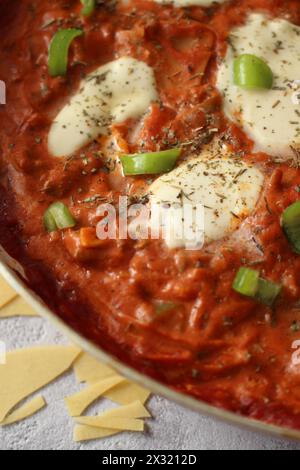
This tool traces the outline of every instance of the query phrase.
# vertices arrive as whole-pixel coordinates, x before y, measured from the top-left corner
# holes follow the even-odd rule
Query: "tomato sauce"
[[[300,257],[293,253],[279,225],[282,211],[299,198],[300,172],[297,166],[274,163],[265,154],[252,154],[252,142],[223,115],[221,98],[214,85],[217,63],[225,52],[230,29],[243,22],[250,11],[258,10],[300,25],[300,8],[298,0],[238,0],[205,9],[198,7],[179,9],[144,0],[128,2],[102,1],[89,19],[82,19],[80,2],[73,0],[0,0],[0,78],[7,84],[7,104],[0,107],[0,244],[24,267],[28,283],[59,316],[75,329],[127,363],[178,390],[220,407],[272,423],[300,428],[300,366],[292,365],[293,342],[300,338]],[[243,224],[241,230],[256,243],[256,251],[248,250],[247,239],[233,236],[197,251],[169,250],[163,241],[115,240],[101,247],[85,247],[80,244],[79,227],[95,227],[97,202],[90,199],[91,189],[104,200],[115,202],[124,194],[134,198],[148,182],[146,177],[122,178],[111,169],[111,159],[103,156],[104,141],[96,141],[70,159],[54,159],[47,151],[47,137],[50,125],[58,112],[78,87],[82,77],[101,65],[125,55],[144,61],[154,69],[161,103],[153,104],[143,123],[130,121],[112,128],[116,145],[125,145],[129,152],[153,151],[184,143],[185,153],[197,151],[215,138],[225,141],[244,158],[260,166],[266,177],[264,192],[255,211]],[[283,284],[283,295],[272,309],[233,292],[232,283],[238,268],[243,264],[255,266],[267,277]],[[68,72],[65,77],[50,78],[47,66],[49,42],[60,27],[81,27],[85,33],[71,45]],[[49,234],[43,228],[43,215],[48,206],[56,200],[66,202],[77,221],[77,228]],[[173,308],[158,315],[154,301],[173,303]]]

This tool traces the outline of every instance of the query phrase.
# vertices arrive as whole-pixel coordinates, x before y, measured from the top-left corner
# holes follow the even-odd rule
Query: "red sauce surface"
[[[7,83],[7,106],[0,106],[0,243],[25,269],[29,284],[68,324],[129,364],[175,388],[217,406],[269,422],[300,428],[300,366],[291,366],[292,343],[299,338],[300,257],[293,253],[279,225],[283,209],[299,198],[300,170],[292,165],[275,164],[265,154],[251,154],[252,144],[240,130],[226,120],[222,112],[222,100],[214,86],[217,61],[225,53],[229,30],[243,22],[250,11],[256,10],[300,24],[299,0],[236,0],[215,7],[179,9],[141,0],[123,6],[113,1],[103,2],[90,19],[81,19],[81,2],[70,0],[2,0],[0,23],[0,79]],[[119,145],[127,144],[129,152],[162,149],[185,142],[186,153],[198,150],[215,136],[231,145],[244,158],[257,164],[267,176],[264,191],[256,210],[243,224],[242,229],[251,233],[250,241],[243,243],[233,236],[197,251],[169,250],[162,241],[117,240],[102,248],[85,248],[80,245],[79,228],[95,226],[95,204],[81,202],[95,193],[110,201],[116,201],[121,193],[135,197],[147,183],[146,178],[122,178],[108,170],[111,162],[100,155],[106,142],[96,141],[69,160],[53,158],[47,151],[47,136],[53,118],[76,89],[83,76],[102,64],[126,54],[148,63],[154,69],[161,101],[160,105],[154,104],[142,123],[127,122],[114,128],[113,137]],[[240,265],[256,266],[265,277],[284,284],[282,296],[272,309],[240,296],[232,290],[232,282]],[[59,27],[83,27],[85,34],[72,43],[67,77],[50,78],[47,67],[49,41]],[[49,235],[44,230],[42,220],[44,211],[55,200],[65,201],[78,221],[75,229]],[[157,300],[175,303],[175,308],[158,316],[154,304]]]

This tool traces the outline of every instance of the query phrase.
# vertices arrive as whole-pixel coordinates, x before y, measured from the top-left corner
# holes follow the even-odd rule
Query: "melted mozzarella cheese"
[[[246,24],[237,28],[232,31],[226,56],[218,71],[217,86],[224,96],[224,109],[227,116],[232,120],[241,125],[254,142],[257,150],[265,152],[273,156],[288,158],[293,155],[293,148],[300,145],[300,103],[299,99],[300,61],[300,28],[289,22],[281,19],[273,20],[261,14],[251,14],[248,18]],[[273,71],[274,77],[273,90],[246,90],[234,85],[233,78],[233,65],[235,57],[245,53],[253,54],[265,60]]]
[[[167,4],[174,3],[174,5],[178,7],[199,6],[205,6],[205,7],[214,5],[215,4],[226,3],[224,2],[228,0],[154,0],[158,3]]]
[[[110,124],[121,122],[129,118],[137,118],[147,111],[150,104],[158,98],[153,70],[145,63],[129,57],[124,57],[100,67],[84,79],[80,86],[79,90],[67,105],[63,108],[55,119],[51,127],[48,138],[48,149],[51,154],[58,157],[69,156],[102,134],[106,134]]]
[[[176,230],[174,223],[162,225],[164,229],[163,236],[169,248],[186,247],[200,247],[196,244],[201,241],[207,243],[220,239],[237,229],[243,219],[249,215],[255,207],[261,193],[264,177],[260,170],[239,158],[232,156],[223,156],[216,151],[212,153],[206,150],[200,156],[190,159],[169,173],[161,176],[151,185],[149,194],[150,198],[151,210],[159,211],[162,218],[165,222],[168,218],[168,211],[179,206],[192,206],[195,210],[197,206],[203,207],[203,212],[198,212],[198,216],[203,217],[204,237],[199,239],[198,229],[195,225],[195,220],[190,221],[194,233],[194,237]],[[179,222],[177,217],[175,224]]]

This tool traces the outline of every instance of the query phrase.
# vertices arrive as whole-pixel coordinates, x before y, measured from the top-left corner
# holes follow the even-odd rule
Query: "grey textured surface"
[[[300,449],[300,444],[271,438],[235,428],[202,416],[185,409],[160,397],[153,396],[148,406],[156,419],[148,421],[146,434],[124,433],[108,439],[78,445],[72,442],[72,434],[73,422],[69,417],[64,406],[63,397],[75,392],[78,388],[73,375],[69,373],[44,389],[43,393],[48,403],[48,407],[28,420],[0,430],[0,450],[54,449],[83,450],[87,449],[102,450],[116,449],[121,450],[134,449],[157,450],[205,450],[210,449],[215,450],[232,449],[243,450],[276,449],[289,450]],[[0,340],[5,341],[8,349],[23,347],[40,344],[67,343],[67,340],[46,321],[39,318],[14,318],[1,321],[0,334]],[[108,402],[102,401],[95,405],[91,412],[113,406]]]

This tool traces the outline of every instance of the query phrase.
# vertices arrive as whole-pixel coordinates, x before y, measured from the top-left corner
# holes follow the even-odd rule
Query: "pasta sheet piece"
[[[101,363],[91,356],[84,353],[78,358],[74,364],[74,370],[78,382],[86,382],[91,385],[100,380],[110,377],[115,376],[116,372],[108,366]],[[121,405],[126,405],[131,403],[134,401],[140,401],[143,405],[148,400],[150,393],[148,390],[125,379],[123,382],[104,393],[104,396],[112,401]]]
[[[128,405],[122,406],[108,410],[103,413],[97,417],[102,419],[114,417],[125,418],[151,418],[151,415],[141,402],[136,401]],[[88,423],[83,423],[86,424]]]
[[[17,296],[9,302],[5,304],[1,309],[0,307],[0,318],[8,318],[16,316],[38,316],[37,312],[23,299],[21,297]],[[1,292],[0,295],[1,297]]]
[[[6,364],[0,366],[0,422],[2,422],[12,408],[34,392],[51,382],[69,369],[80,352],[78,348],[74,346],[40,346],[37,347],[12,351],[7,353],[6,358]]]
[[[113,429],[137,431],[143,431],[144,427],[144,423],[139,418],[147,418],[151,417],[151,416],[147,409],[140,402],[136,401],[131,404],[108,410],[99,415],[95,416],[87,416],[76,418],[76,422],[79,424],[97,427]]]
[[[91,383],[116,375],[116,372],[108,366],[98,361],[93,357],[83,352],[78,358],[74,364],[74,371],[78,382],[87,382]]]
[[[1,308],[17,296],[17,294],[11,286],[2,278],[0,278],[0,308]]]
[[[69,415],[73,417],[81,415],[85,410],[90,405],[101,396],[110,389],[123,381],[123,377],[119,376],[115,376],[95,383],[75,394],[66,398],[65,397],[65,401]]]
[[[125,418],[117,417],[107,417],[109,416],[104,417],[100,415],[95,417],[80,417],[75,419],[78,424],[86,425],[98,428],[110,429],[114,429],[122,431],[137,431],[141,432],[144,431],[144,421],[140,419]]]
[[[131,403],[134,401],[138,401],[145,405],[151,393],[150,391],[142,387],[137,384],[124,380],[124,382],[115,387],[104,394],[105,398],[110,400],[121,405],[126,405]]]
[[[90,426],[81,425],[77,425],[74,427],[73,438],[74,442],[90,441],[91,440],[101,439],[115,435],[120,433],[121,431],[109,429],[92,427]]]
[[[23,420],[33,415],[42,409],[47,405],[45,400],[40,394],[27,403],[17,409],[7,416],[0,424],[0,426],[5,426],[10,425]]]

